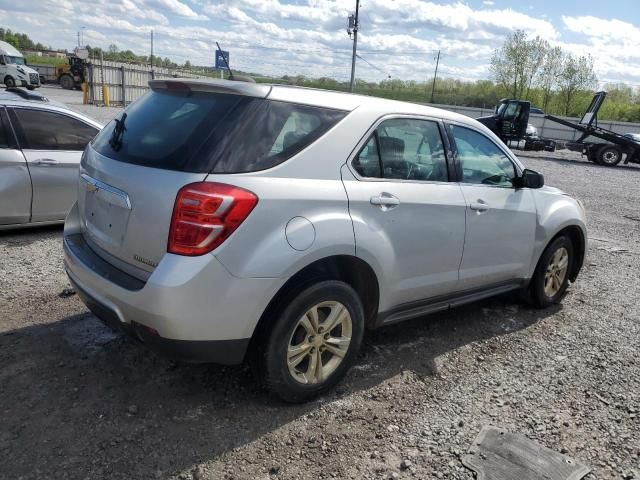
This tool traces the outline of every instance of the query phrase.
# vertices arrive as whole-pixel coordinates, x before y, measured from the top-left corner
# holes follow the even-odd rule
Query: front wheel
[[[533,306],[540,308],[545,308],[554,304],[560,303],[568,287],[570,271],[574,260],[574,254],[572,242],[568,237],[560,236],[553,241],[544,251],[539,261],[530,284],[528,288],[526,297]]]
[[[309,400],[329,390],[341,380],[354,362],[361,344],[364,332],[364,311],[359,295],[347,284],[341,281],[329,280],[320,282],[306,289],[293,298],[279,313],[268,336],[259,347],[260,351],[256,359],[259,373],[264,384],[270,392],[286,402],[297,403]]]
[[[11,76],[7,76],[6,78],[5,76],[4,82],[7,88],[14,88],[16,85],[15,81]]]
[[[71,90],[74,88],[75,84],[74,78],[67,74],[63,74],[59,79],[59,82],[62,88],[67,90]]]

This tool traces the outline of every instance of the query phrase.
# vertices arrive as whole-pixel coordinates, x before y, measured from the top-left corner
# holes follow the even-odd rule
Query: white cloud
[[[156,5],[168,11],[173,14],[185,17],[196,18],[200,16],[187,5],[183,3],[178,0],[149,0],[148,5],[151,6]]]
[[[346,34],[346,18],[353,10],[355,2],[343,0],[220,0],[94,0],[90,3],[85,0],[0,0],[0,18],[5,26],[27,33],[37,41],[59,48],[74,48],[77,30],[85,27],[85,41],[104,48],[113,43],[123,50],[130,49],[139,54],[148,53],[150,29],[154,31],[157,54],[181,63],[188,59],[194,64],[213,64],[215,40],[231,52],[231,63],[234,68],[267,74],[348,77],[350,72],[351,41]],[[627,21],[602,19],[591,16],[566,16],[561,18],[530,12],[526,5],[510,8],[496,7],[494,0],[484,0],[481,5],[471,6],[468,2],[437,0],[369,0],[361,2],[358,53],[375,67],[358,60],[358,76],[368,80],[380,80],[390,73],[394,78],[425,79],[433,73],[435,51],[442,50],[441,72],[457,78],[488,78],[487,65],[494,49],[515,29],[523,29],[531,36],[538,35],[577,54],[592,53],[600,78],[640,81],[640,28]]]
[[[591,55],[594,59],[594,67],[600,79],[611,81],[615,79],[636,82],[640,81],[640,28],[630,23],[616,19],[603,19],[591,16],[563,16],[562,20],[567,30],[583,38],[582,42],[573,42],[560,44],[568,51],[576,55]]]

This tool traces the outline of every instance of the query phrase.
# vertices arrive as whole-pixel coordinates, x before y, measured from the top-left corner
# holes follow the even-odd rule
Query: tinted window
[[[513,187],[512,181],[516,176],[515,166],[496,144],[484,135],[470,129],[453,125],[451,131],[458,151],[458,160],[462,169],[462,183],[469,183]]]
[[[290,158],[316,140],[343,117],[345,112],[241,96],[185,91],[159,91],[150,92],[126,109],[122,131],[114,120],[97,136],[93,146],[99,153],[119,161],[157,168],[193,172],[234,173],[255,171],[270,168]]]
[[[15,108],[14,113],[20,127],[21,146],[26,149],[83,151],[88,144],[98,131],[96,128],[69,116],[41,110],[23,109]]]
[[[8,128],[7,120],[5,116],[4,109],[0,110],[0,148],[9,148],[9,139],[11,136]]]
[[[381,177],[393,179],[432,181],[448,181],[448,176],[444,148],[438,124],[432,121],[412,119],[390,119],[381,123],[376,130],[375,134],[358,156],[353,165],[360,175],[367,177]],[[380,174],[380,162],[382,167],[382,173]],[[377,143],[373,142],[377,135]]]

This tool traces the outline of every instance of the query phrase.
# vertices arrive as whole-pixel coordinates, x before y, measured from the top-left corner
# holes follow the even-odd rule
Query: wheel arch
[[[315,261],[300,269],[286,281],[271,300],[262,314],[254,330],[247,353],[255,352],[258,341],[265,337],[265,333],[275,319],[275,314],[293,297],[314,283],[324,280],[340,280],[350,285],[356,292],[360,298],[364,308],[366,326],[371,326],[378,313],[379,295],[379,284],[378,279],[373,269],[367,262],[353,255],[333,255]]]

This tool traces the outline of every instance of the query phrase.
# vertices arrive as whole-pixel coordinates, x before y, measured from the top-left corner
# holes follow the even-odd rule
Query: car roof
[[[27,107],[70,114],[96,127],[101,129],[103,125],[95,120],[85,115],[70,108],[66,105],[62,103],[50,100],[46,97],[37,93],[31,92],[22,89],[13,88],[4,90],[0,89],[0,106]]]
[[[149,82],[151,88],[156,89],[172,88],[170,84],[177,85],[181,84],[193,90],[251,96],[321,107],[350,111],[363,107],[368,107],[391,114],[409,114],[434,117],[466,123],[474,122],[471,118],[457,113],[421,104],[392,100],[376,97],[337,91],[277,84],[259,83],[213,79],[177,79],[156,80]]]

